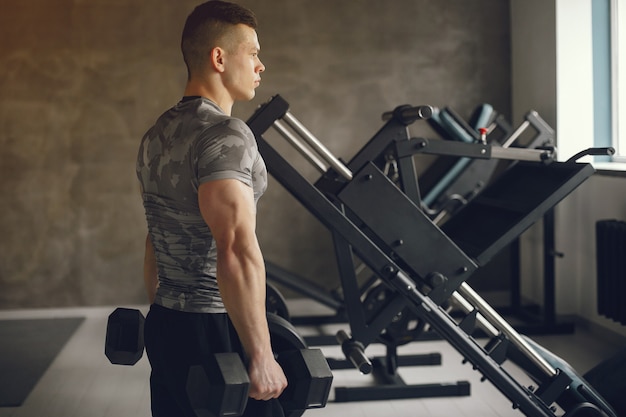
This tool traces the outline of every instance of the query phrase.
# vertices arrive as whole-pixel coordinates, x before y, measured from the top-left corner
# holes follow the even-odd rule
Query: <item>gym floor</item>
[[[104,355],[104,339],[107,317],[113,311],[112,307],[70,309],[0,311],[0,319],[67,317],[84,316],[85,320],[50,366],[22,406],[14,408],[0,408],[0,417],[30,417],[35,416],[58,417],[149,417],[149,365],[145,356],[133,367],[115,366],[110,364]],[[461,356],[446,341],[420,341],[401,346],[398,354],[441,353],[442,365],[400,368],[400,374],[408,384],[470,382],[471,396],[334,403],[334,387],[327,408],[306,411],[306,416],[345,417],[367,417],[389,415],[396,417],[421,416],[495,417],[522,416],[490,382],[480,382],[480,375],[468,365],[463,365]],[[578,326],[574,334],[532,337],[538,342],[570,363],[581,375],[620,348],[617,341]],[[373,383],[371,376],[360,375],[356,370],[334,371],[333,387],[367,386]],[[314,302],[307,300],[288,300],[291,314],[309,314],[321,311]],[[321,331],[330,334],[348,326],[321,328],[299,328],[303,336]],[[524,385],[533,385],[515,365],[507,363],[507,370],[519,381],[529,381]],[[327,357],[341,358],[339,346],[325,346],[321,348]],[[372,344],[367,350],[368,355],[384,355],[384,346]],[[147,307],[139,307],[145,314]]]

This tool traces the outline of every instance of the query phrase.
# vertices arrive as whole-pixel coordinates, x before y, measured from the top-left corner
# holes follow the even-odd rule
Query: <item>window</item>
[[[626,2],[623,0],[611,0],[611,72],[612,96],[611,100],[612,114],[612,129],[613,145],[617,151],[614,160],[621,162],[626,162]]]

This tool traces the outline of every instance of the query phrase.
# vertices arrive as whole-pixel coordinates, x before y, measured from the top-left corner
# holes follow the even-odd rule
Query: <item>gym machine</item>
[[[415,166],[412,156],[399,157],[397,143],[407,143],[411,138],[407,126],[419,119],[425,119],[436,132],[446,141],[473,143],[485,142],[495,147],[507,148],[512,147],[554,149],[554,130],[533,110],[529,111],[520,125],[514,130],[502,115],[497,113],[489,104],[482,104],[475,109],[468,122],[463,119],[450,107],[440,109],[424,106],[411,110],[411,106],[405,105],[383,114],[382,119],[388,122],[369,141],[347,165],[351,166],[367,160],[374,163],[438,224],[444,222],[476,195],[508,165],[515,162],[492,158],[479,158],[449,155],[438,158],[424,171],[419,174],[419,186],[415,174]],[[550,210],[544,217],[544,301],[537,314],[537,306],[525,306],[522,301],[519,267],[514,267],[519,261],[519,241],[514,239],[510,249],[513,263],[511,269],[511,306],[499,309],[524,320],[524,331],[531,334],[565,332],[573,332],[573,323],[557,323],[555,308],[554,278],[554,257],[559,255],[554,246],[554,216]],[[304,295],[331,309],[335,313],[322,316],[295,316],[289,318],[295,325],[319,325],[346,321],[345,308],[340,290],[329,291],[268,261],[266,265],[268,279],[284,287]],[[323,173],[328,169],[328,165],[305,147],[291,141]],[[360,291],[364,296],[376,280],[374,275],[371,280],[365,280]],[[287,308],[285,304],[274,303],[269,305],[270,311],[278,308],[286,318]],[[273,287],[267,289],[273,301],[281,300],[277,290]],[[313,344],[324,344],[324,336],[309,337]],[[329,182],[322,176],[315,185]],[[331,336],[330,343],[335,342]]]
[[[449,107],[434,112],[428,123],[444,138],[471,143],[480,141],[479,132],[484,129],[487,138],[491,138],[496,130],[501,134],[495,139],[490,139],[489,143],[504,147],[549,148],[555,146],[554,131],[534,110],[527,112],[522,122],[514,131],[502,115],[497,114],[487,103],[475,109],[468,123]],[[523,303],[519,269],[520,247],[519,238],[511,243],[509,250],[511,258],[511,285],[510,306],[497,309],[503,314],[517,318],[522,322],[519,326],[527,333],[534,334],[570,333],[574,331],[573,322],[557,318],[555,306],[555,258],[563,256],[555,247],[554,232],[554,212],[550,209],[542,218],[543,248],[543,301],[540,305]],[[495,159],[485,160],[466,158],[439,158],[429,169],[420,176],[420,187],[424,195],[423,204],[441,216],[454,201],[458,202],[452,209],[458,209],[481,190],[490,178],[497,176],[497,172],[508,166],[507,162],[502,163]]]
[[[347,164],[337,158],[290,113],[288,103],[277,95],[257,109],[247,122],[256,136],[259,148],[273,177],[325,226],[332,234],[350,332],[340,331],[336,336],[347,359],[363,373],[374,372],[374,365],[365,353],[367,346],[376,341],[384,341],[386,330],[392,321],[408,311],[417,322],[415,329],[435,332],[449,343],[517,408],[527,416],[555,416],[560,408],[567,417],[597,416],[616,417],[615,413],[596,391],[565,362],[520,334],[464,281],[594,173],[591,164],[554,161],[554,149],[516,149],[482,143],[460,143],[413,138],[393,142],[398,157],[412,167],[412,156],[418,153],[514,161],[502,174],[440,227],[422,210],[414,175],[403,175],[400,186],[389,178],[365,152],[371,150],[370,143]],[[324,173],[314,185],[306,179],[277,152],[264,137],[271,126]],[[381,283],[381,302],[372,310],[366,311],[355,276],[355,257],[368,266]],[[430,106],[397,108],[382,130],[396,128],[430,116]],[[353,387],[336,392],[336,401],[374,400],[389,393],[388,387]],[[519,364],[537,384],[537,388],[526,387],[510,375],[502,366],[507,359]],[[384,370],[394,388],[408,388],[397,374],[397,354],[390,348]],[[466,313],[462,318],[453,317],[448,311],[450,304]],[[484,345],[473,336],[478,329],[490,336]],[[609,151],[592,149],[582,153],[590,154]],[[395,398],[406,398],[414,393],[400,393]],[[380,155],[384,147],[371,154]]]
[[[506,148],[513,146],[529,148],[554,147],[554,131],[539,115],[536,111],[529,111],[525,116],[524,122],[514,131],[502,114],[497,114],[489,104],[482,104],[475,109],[468,123],[449,106],[439,109],[434,109],[431,117],[427,119],[428,124],[445,139],[470,143],[482,142]],[[441,215],[441,211],[449,211],[455,207],[449,208],[452,202],[457,201],[456,208],[459,208],[479,192],[492,178],[497,168],[501,169],[508,164],[496,159],[479,159],[464,157],[457,158],[438,158],[425,172],[421,173],[419,182],[422,195],[422,206],[428,208],[432,217]],[[534,133],[530,140],[518,141],[524,132],[528,132],[529,127],[533,127]],[[384,114],[382,119],[387,119]],[[439,222],[435,217],[435,223]]]

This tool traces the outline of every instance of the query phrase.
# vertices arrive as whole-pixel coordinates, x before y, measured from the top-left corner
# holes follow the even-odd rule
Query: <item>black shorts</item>
[[[189,402],[186,390],[186,383],[188,371],[191,365],[199,364],[205,355],[223,352],[235,352],[242,353],[242,346],[226,313],[220,314],[207,314],[182,312],[169,309],[153,304],[146,318],[144,333],[146,352],[152,368],[150,379],[152,417],[196,417]],[[283,417],[283,412],[278,400],[260,401],[249,398],[247,407],[243,416],[250,417]]]

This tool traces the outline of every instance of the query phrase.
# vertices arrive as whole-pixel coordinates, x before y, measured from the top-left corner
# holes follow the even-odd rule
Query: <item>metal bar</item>
[[[525,120],[506,140],[502,145],[502,147],[507,148],[514,143],[521,134],[530,124],[529,120]]]
[[[299,140],[296,136],[292,134],[280,120],[275,120],[273,124],[274,129],[282,136],[295,148],[312,164],[322,173],[324,173],[328,170],[328,166],[314,153]]]
[[[420,192],[418,179],[416,173],[416,169],[414,159],[411,157],[404,157],[402,158],[398,158],[397,165],[398,163],[398,172],[403,192],[418,206],[420,206],[421,202]]]
[[[360,170],[366,164],[372,162],[376,164],[380,167],[386,162],[386,153],[392,150],[392,146],[397,142],[409,141],[410,134],[407,126],[392,118],[351,158],[347,165],[353,172]]]
[[[305,141],[334,169],[347,180],[352,180],[352,172],[323,145],[316,137],[289,112],[287,111],[283,117],[283,120],[299,134],[300,134]]]
[[[510,341],[527,356],[549,377],[555,376],[557,372],[549,363],[532,348],[495,310],[465,282],[458,287],[457,291],[475,307],[495,327],[505,334]]]
[[[478,344],[456,325],[451,325],[453,319],[448,315],[442,312],[440,307],[433,302],[430,298],[420,293],[415,284],[401,269],[389,282],[397,289],[414,302],[407,306],[431,325],[434,330],[450,343],[454,347],[488,379],[493,383],[495,387],[512,401],[515,407],[520,409],[523,414],[529,417],[547,416],[554,417],[554,413],[549,409],[549,405],[513,379],[513,377],[501,368]]]
[[[301,276],[282,268],[266,259],[265,266],[267,278],[283,286],[307,296],[320,303],[334,310],[340,310],[344,303],[334,298],[323,288],[315,284],[309,280]]]
[[[486,332],[489,337],[495,337],[499,335],[499,330],[489,323],[486,318],[479,313],[476,315],[476,319],[477,323],[482,330]],[[474,306],[461,296],[457,291],[452,294],[451,300],[456,303],[457,307],[458,305],[464,313],[468,314],[474,310]]]
[[[550,151],[536,149],[516,148],[509,148],[492,146],[491,151],[491,156],[495,159],[499,159],[523,161],[540,162],[551,159],[552,155]]]
[[[279,95],[275,95],[265,103],[259,106],[252,116],[246,121],[256,135],[262,135],[270,128],[275,120],[282,118],[289,108],[289,104]]]
[[[537,131],[538,133],[537,137],[533,140],[541,146],[554,142],[554,131],[551,126],[541,118],[537,112],[531,109],[526,116],[526,120],[530,122]]]
[[[515,315],[520,312],[522,307],[521,282],[521,258],[520,239],[516,238],[511,243],[510,247],[511,263],[510,267],[511,275],[511,294],[510,298],[512,311]]]
[[[470,384],[466,381],[459,381],[455,383],[439,384],[402,384],[374,386],[354,387],[335,387],[335,402],[348,402],[367,401],[382,400],[400,398],[424,398],[460,396],[465,396],[470,395]]]
[[[399,142],[396,145],[399,157],[421,153],[436,155],[465,157],[479,159],[492,159],[522,161],[541,162],[549,160],[553,158],[554,150],[538,149],[532,149],[513,147],[506,148],[501,146],[487,145],[479,143],[469,143],[440,140],[430,140],[423,138],[413,138],[409,141]]]
[[[556,266],[555,258],[557,255],[556,247],[555,216],[554,207],[545,213],[543,217],[543,273],[544,277],[543,288],[543,324],[548,325],[552,325],[556,324]]]
[[[401,157],[421,153],[435,155],[465,157],[481,159],[491,159],[493,146],[479,143],[471,143],[443,140],[431,140],[424,138],[412,138],[408,141],[400,142],[396,144],[398,151],[398,156]]]
[[[353,337],[360,340],[374,340],[379,333],[370,334],[366,335],[365,333],[374,331],[368,328],[365,315],[361,302],[361,294],[356,275],[353,255],[351,246],[342,235],[331,229],[332,238],[334,243],[335,257],[343,291],[343,298]],[[378,332],[382,331],[382,327],[379,331]]]

